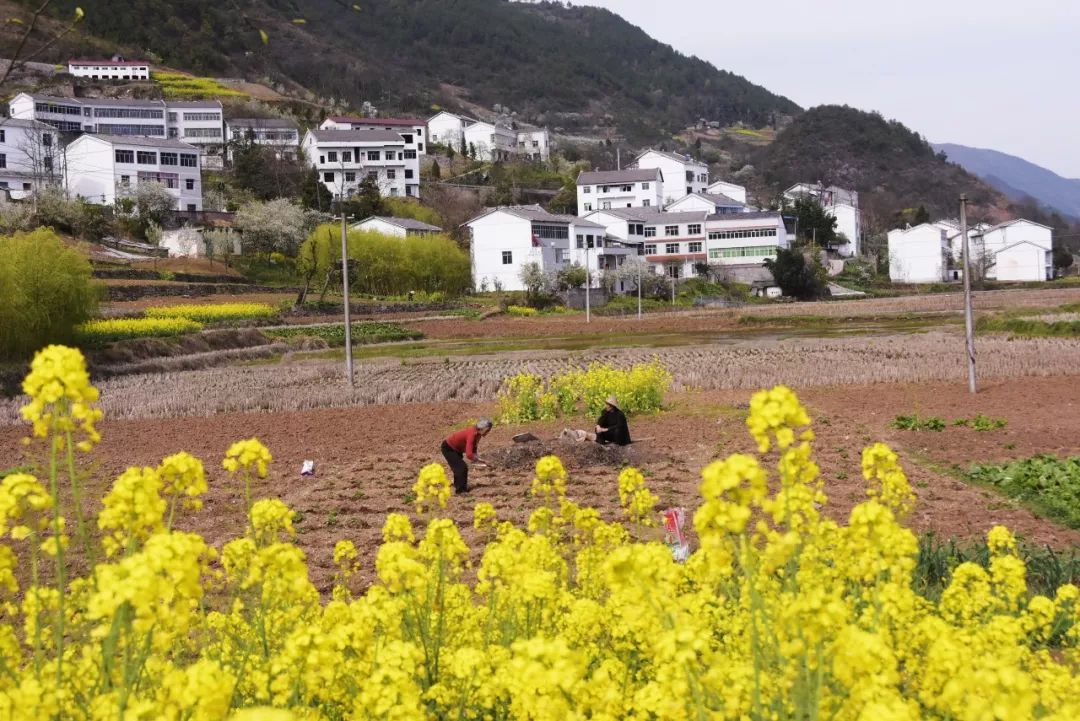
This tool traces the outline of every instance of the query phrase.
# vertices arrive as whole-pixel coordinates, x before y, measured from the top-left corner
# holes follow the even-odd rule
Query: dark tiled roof
[[[95,138],[116,145],[127,145],[149,147],[172,148],[193,151],[198,151],[197,147],[175,139],[163,138],[155,138],[140,136],[129,136],[86,133],[72,142],[78,142],[82,138]]]
[[[289,120],[281,118],[235,118],[225,120],[229,126],[234,127],[297,129],[298,126],[293,122]]]
[[[381,126],[423,126],[427,123],[423,120],[408,118],[370,118],[350,116],[334,116],[328,119],[338,123],[348,123],[358,125]]]
[[[655,181],[661,179],[661,171],[657,169],[627,169],[625,170],[597,171],[584,171],[579,174],[577,181],[577,185],[612,184]]]
[[[329,129],[325,130],[314,130],[310,131],[318,142],[375,142],[390,143],[405,142],[399,132],[382,129],[370,129],[348,130]]]
[[[736,220],[749,220],[769,218],[782,218],[782,214],[778,211],[756,211],[754,212],[719,214],[709,214],[708,221]]]
[[[383,216],[371,216],[360,223],[370,220],[378,220],[409,230],[414,230],[436,232],[442,231],[442,228],[413,219]]]

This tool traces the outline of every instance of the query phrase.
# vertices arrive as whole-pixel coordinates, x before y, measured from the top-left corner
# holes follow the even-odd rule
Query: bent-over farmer
[[[478,441],[489,433],[493,425],[491,419],[483,418],[471,427],[454,432],[442,442],[441,447],[442,454],[453,472],[455,493],[467,493],[469,489],[468,484],[468,466],[465,461],[487,465],[477,454]]]

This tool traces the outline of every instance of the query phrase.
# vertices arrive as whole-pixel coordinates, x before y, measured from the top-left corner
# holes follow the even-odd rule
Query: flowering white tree
[[[246,252],[264,253],[279,252],[291,257],[296,255],[297,249],[315,224],[315,217],[299,205],[284,197],[266,202],[253,201],[240,207],[235,216],[234,225],[242,234],[242,243]]]

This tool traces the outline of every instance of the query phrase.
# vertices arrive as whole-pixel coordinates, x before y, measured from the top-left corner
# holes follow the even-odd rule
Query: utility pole
[[[341,196],[341,233],[342,255],[342,269],[344,304],[346,372],[350,388],[354,386],[353,357],[351,337],[350,300],[348,266],[346,211],[343,192]]]
[[[966,209],[967,199],[965,194],[960,195],[960,216],[962,239],[962,252],[964,295],[965,330],[968,361],[968,370],[969,390],[972,394],[977,393],[975,367],[975,349],[974,344],[971,281],[970,274],[971,270],[969,241],[966,217]]]
[[[617,170],[621,170],[621,147],[617,147]]]
[[[637,265],[637,317],[639,321],[642,319],[642,274],[643,256],[639,258]]]
[[[586,238],[585,245],[585,250],[586,262],[585,267],[587,276],[586,280],[585,297],[586,322],[591,324],[591,300],[590,296],[591,286],[591,272],[589,251],[590,247],[590,241]]]
[[[670,273],[671,291],[671,301],[673,308],[675,305],[675,298],[676,272],[675,268],[678,266],[669,266]]]

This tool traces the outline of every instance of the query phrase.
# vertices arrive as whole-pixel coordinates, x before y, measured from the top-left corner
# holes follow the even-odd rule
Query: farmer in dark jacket
[[[492,427],[492,421],[485,418],[479,421],[473,426],[453,433],[442,442],[441,447],[442,453],[453,473],[455,493],[468,493],[468,467],[465,461],[487,465],[477,455],[479,440],[488,434]]]
[[[612,394],[606,400],[604,409],[597,421],[594,440],[602,444],[614,444],[622,446],[629,445],[631,441],[626,416],[618,406],[616,397]]]

